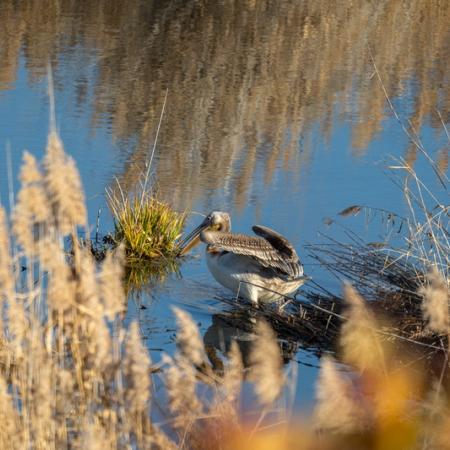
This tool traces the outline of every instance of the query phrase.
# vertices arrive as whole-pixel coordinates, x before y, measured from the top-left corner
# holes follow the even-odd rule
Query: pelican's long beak
[[[178,255],[181,256],[185,255],[186,253],[200,243],[200,235],[202,231],[210,227],[211,224],[209,219],[207,217],[201,224],[190,233],[180,242],[179,247],[179,251]]]

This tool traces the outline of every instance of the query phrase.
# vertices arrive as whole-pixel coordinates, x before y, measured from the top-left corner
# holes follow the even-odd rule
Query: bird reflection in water
[[[206,353],[214,371],[220,375],[223,374],[224,366],[222,355],[227,355],[230,351],[233,342],[237,342],[241,355],[244,369],[249,369],[251,365],[251,352],[255,337],[255,334],[251,331],[254,326],[254,316],[244,312],[221,313],[212,315],[212,323],[203,336],[204,345]],[[279,341],[280,353],[284,364],[287,364],[292,360],[298,349],[298,343],[292,339]]]

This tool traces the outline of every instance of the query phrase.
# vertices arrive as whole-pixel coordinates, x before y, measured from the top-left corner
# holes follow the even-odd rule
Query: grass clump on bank
[[[185,221],[185,214],[176,212],[165,202],[158,200],[156,196],[146,193],[130,198],[125,196],[119,186],[120,195],[110,190],[108,196],[109,205],[114,217],[115,226],[114,237],[116,244],[124,244],[129,262],[145,259],[151,259],[161,257],[175,257],[178,252],[177,242],[181,235]]]

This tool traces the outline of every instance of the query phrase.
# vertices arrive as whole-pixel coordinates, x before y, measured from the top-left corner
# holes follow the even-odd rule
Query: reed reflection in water
[[[400,112],[416,131],[429,122],[433,128],[443,130],[437,110],[445,123],[449,118],[449,83],[450,3],[437,0],[331,2],[311,0],[296,2],[237,0],[215,1],[104,1],[34,0],[27,2],[5,0],[0,11],[2,26],[0,30],[0,88],[8,89],[15,80],[20,54],[24,57],[31,82],[43,78],[49,57],[55,67],[57,84],[61,88],[70,83],[75,85],[75,102],[82,108],[93,107],[91,124],[94,129],[108,122],[116,139],[135,147],[119,179],[126,189],[132,189],[152,146],[166,88],[168,97],[155,163],[155,177],[161,193],[180,209],[190,205],[206,193],[221,189],[227,192],[238,209],[244,207],[257,170],[263,173],[263,183],[270,183],[276,168],[298,172],[312,157],[310,134],[314,125],[319,123],[324,136],[330,136],[336,123],[343,120],[351,122],[353,151],[357,155],[363,152],[382,127],[382,122],[388,115],[385,98],[369,54],[371,50],[388,95],[393,99],[406,97]],[[416,146],[410,146],[405,156],[411,165],[416,157]],[[446,167],[449,152],[443,150],[441,166]]]

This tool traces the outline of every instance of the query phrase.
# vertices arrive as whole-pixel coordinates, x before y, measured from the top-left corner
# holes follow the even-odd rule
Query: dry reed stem
[[[124,257],[124,248],[123,245],[117,247],[114,252],[108,252],[104,261],[103,262],[100,277],[100,291],[103,303],[105,316],[110,320],[113,320],[117,314],[124,312],[125,308],[125,298],[122,281],[123,277]]]
[[[21,419],[17,411],[14,407],[11,396],[8,392],[8,386],[2,376],[0,376],[0,447],[3,449],[20,449],[22,445],[24,436],[23,435]]]
[[[353,432],[362,428],[361,412],[352,398],[352,391],[350,382],[345,379],[337,368],[335,360],[332,357],[326,356],[321,359],[321,366],[317,383],[316,392],[316,402],[314,414],[314,421],[317,427],[329,431],[344,433]]]
[[[217,380],[220,385],[216,388],[214,398],[210,405],[209,409],[210,419],[207,432],[212,439],[211,444],[218,447],[232,434],[236,434],[241,430],[238,411],[238,405],[244,373],[244,368],[241,353],[237,343],[233,340],[230,351],[227,353],[228,363],[224,370],[223,378]],[[204,448],[201,444],[199,447]]]
[[[176,317],[177,326],[178,330],[177,335],[177,344],[180,351],[185,358],[197,366],[201,366],[206,360],[203,343],[200,336],[198,328],[188,313],[176,307],[172,307],[173,310]]]
[[[61,140],[56,133],[52,132],[49,136],[44,162],[45,172],[45,179],[47,191],[52,203],[57,224],[62,234],[68,234],[72,232],[74,226],[78,225],[83,226],[87,226],[87,215],[83,191],[80,177],[74,161],[71,157],[65,154]]]
[[[145,413],[149,406],[151,382],[150,377],[150,367],[151,361],[149,355],[140,338],[139,328],[137,323],[133,322],[130,326],[125,346],[125,357],[124,361],[126,384],[127,387],[125,395],[127,406],[133,413]]]
[[[442,275],[434,265],[427,274],[427,285],[423,286],[419,291],[419,294],[423,296],[422,309],[424,318],[427,322],[428,329],[432,332],[444,334],[449,332],[449,316],[448,293],[448,286],[446,281]]]
[[[129,425],[130,429],[134,432],[139,447],[144,447],[145,436],[150,430],[149,406],[151,386],[150,373],[150,367],[151,361],[148,353],[142,343],[137,323],[133,322],[130,326],[125,344],[124,370],[125,380],[125,407],[131,421]]]
[[[58,237],[58,233],[54,234],[54,230],[47,229],[47,234],[41,237],[41,244],[38,249],[38,256],[40,265],[42,271],[48,271],[47,304],[53,310],[62,312],[71,309],[76,301],[77,284],[73,273],[73,269],[68,263],[65,252]]]
[[[37,448],[47,448],[51,445],[55,431],[55,427],[56,423],[53,419],[53,415],[55,399],[54,378],[54,369],[52,360],[47,353],[43,343],[42,330],[39,323],[34,320],[29,333],[30,345],[30,350],[33,357],[33,364],[30,369],[33,386],[31,399],[33,408],[33,415],[34,419],[31,423],[31,428]]]
[[[15,281],[13,274],[13,265],[10,253],[10,245],[6,214],[4,209],[0,204],[0,300],[4,295],[7,299],[11,297],[14,290]]]
[[[83,431],[82,439],[79,447],[91,450],[103,450],[106,448],[114,448],[110,445],[111,443],[111,436],[107,434],[105,430],[97,423],[90,422],[86,421]]]
[[[13,216],[13,230],[18,243],[22,246],[26,253],[30,255],[34,254],[37,250],[36,245],[39,238],[39,225],[49,221],[51,214],[49,199],[43,185],[43,176],[38,166],[36,159],[26,151],[23,156],[23,164],[20,172],[21,188],[18,194]]]
[[[166,357],[162,360],[169,364],[165,376],[169,404],[169,408],[174,417],[174,424],[176,428],[184,430],[189,430],[195,420],[203,411],[203,406],[197,396],[196,391],[197,382],[196,379],[196,371],[189,360],[182,355],[176,355],[174,359]]]
[[[231,345],[231,348],[228,354],[228,363],[225,369],[222,384],[227,400],[231,402],[235,401],[238,398],[244,373],[244,369],[241,352],[237,343],[234,340]]]
[[[176,450],[180,448],[157,426],[153,426],[151,430],[151,442],[154,447],[158,450]]]
[[[256,337],[252,347],[250,358],[251,367],[250,378],[254,383],[256,394],[261,404],[267,406],[273,403],[280,394],[284,386],[286,379],[283,370],[283,364],[276,336],[270,325],[266,322],[261,320],[257,324],[255,330]]]
[[[347,284],[344,287],[344,298],[348,309],[346,315],[347,320],[343,322],[340,337],[340,345],[343,351],[343,357],[345,361],[362,371],[366,369],[377,371],[385,367],[384,358],[384,351],[377,333],[378,326],[374,316],[367,308],[362,297],[358,294],[354,288]]]
[[[21,360],[26,357],[26,346],[25,344],[26,334],[29,329],[29,321],[23,302],[16,298],[10,299],[7,315],[7,320],[9,335],[9,342],[11,346],[12,353],[16,361]]]

